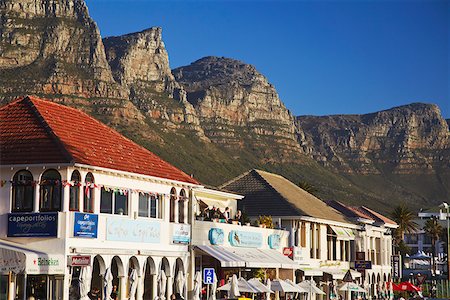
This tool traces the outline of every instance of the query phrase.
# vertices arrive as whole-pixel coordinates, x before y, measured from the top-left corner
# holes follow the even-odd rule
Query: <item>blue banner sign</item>
[[[8,228],[7,237],[57,237],[58,229],[58,212],[54,212],[50,213],[8,213]]]
[[[74,217],[74,237],[97,238],[98,220],[98,215],[94,214],[89,214],[85,213],[75,212]]]
[[[214,280],[215,269],[213,268],[204,268],[203,271],[203,283],[206,284],[213,284],[215,283]]]
[[[359,270],[372,269],[372,262],[370,261],[364,261],[359,260],[355,261],[355,269]]]
[[[218,228],[211,228],[209,231],[209,240],[212,245],[222,245],[224,242],[224,232],[222,229]]]
[[[269,235],[268,240],[269,247],[272,249],[278,249],[280,247],[281,239],[281,238],[279,234],[271,234],[273,235]]]
[[[140,242],[145,243],[160,243],[160,234],[161,232],[160,223],[155,221],[133,220],[123,219],[119,217],[117,218],[112,217],[107,219],[107,230],[106,239],[112,241]]]
[[[263,242],[263,238],[261,233],[254,232],[240,231],[236,231],[232,230],[234,231],[230,231],[229,237],[229,241],[232,246],[241,247],[247,247],[258,248],[262,246]]]

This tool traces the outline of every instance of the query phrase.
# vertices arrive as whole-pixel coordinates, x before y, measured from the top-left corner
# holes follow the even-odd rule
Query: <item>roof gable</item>
[[[1,130],[1,134],[8,135],[8,142],[0,145],[6,149],[14,149],[22,148],[23,141],[29,140],[26,145],[32,149],[28,152],[29,160],[24,160],[18,156],[14,156],[11,150],[6,154],[5,161],[2,154],[2,164],[9,163],[35,163],[58,162],[70,162],[123,171],[173,180],[197,184],[196,180],[160,158],[148,150],[136,144],[119,133],[81,111],[45,100],[28,96],[11,103],[0,109],[1,125],[5,124],[7,128]],[[40,154],[43,150],[50,151],[47,155],[51,161],[42,161]],[[32,139],[36,131],[41,140]],[[27,124],[32,124],[32,130],[23,128]],[[43,146],[39,146],[39,142],[44,142]],[[13,117],[8,113],[14,111]]]
[[[297,186],[282,176],[258,170],[252,170],[247,173],[240,176],[225,184],[223,187],[246,196],[241,202],[252,215],[299,216],[306,216],[348,223],[349,221],[341,214],[332,208],[328,206],[322,201]]]

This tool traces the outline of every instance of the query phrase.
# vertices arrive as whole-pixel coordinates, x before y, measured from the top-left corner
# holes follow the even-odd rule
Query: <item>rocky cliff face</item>
[[[293,118],[291,114],[280,100],[274,87],[252,66],[233,59],[214,57],[205,57],[187,66],[178,68],[173,71],[175,78],[184,88],[187,92],[187,99],[195,108],[199,116],[201,125],[209,138],[215,142],[227,147],[248,147],[268,152],[266,157],[270,160],[271,155],[267,145],[280,148],[275,151],[280,159],[287,159],[294,154],[302,152],[296,137],[296,129],[293,125]]]
[[[441,115],[439,108],[432,104],[416,103],[370,114],[360,115],[339,115],[318,117],[312,116],[302,116],[296,118],[296,125],[304,130],[306,142],[313,157],[324,164],[342,171],[361,173],[380,173],[380,167],[386,168],[396,173],[402,174],[432,172],[437,168],[450,168],[449,152],[450,148],[450,138],[448,125]]]
[[[156,120],[164,121],[165,125],[175,128],[181,128],[194,130],[196,135],[205,138],[194,109],[190,103],[186,101],[186,93],[175,80],[170,69],[168,55],[162,37],[162,28],[155,27],[140,32],[114,37],[104,38],[104,42],[107,58],[113,72],[114,78],[129,90],[130,100],[145,114]]]
[[[70,95],[78,97],[127,97],[123,90],[115,83],[107,61],[99,31],[94,21],[89,17],[87,8],[83,0],[50,0],[46,1],[26,0],[0,0],[0,92],[5,100],[18,94],[29,93]]]

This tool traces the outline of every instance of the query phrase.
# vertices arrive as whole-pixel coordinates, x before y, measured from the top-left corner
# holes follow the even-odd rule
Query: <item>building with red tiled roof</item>
[[[27,299],[33,290],[35,298],[48,299],[55,297],[66,300],[70,291],[78,290],[76,286],[68,288],[79,281],[80,270],[92,277],[92,288],[102,290],[105,271],[110,270],[113,281],[123,295],[133,280],[128,280],[130,274],[137,274],[139,278],[137,293],[141,299],[154,299],[157,295],[155,274],[165,272],[170,279],[178,272],[188,269],[190,234],[190,217],[193,189],[202,187],[197,180],[83,112],[69,107],[33,97],[25,96],[0,108],[0,247],[0,276],[13,273],[12,290]],[[173,279],[167,281],[167,299],[173,291]],[[22,285],[15,282],[27,283],[24,291]],[[44,280],[46,284],[38,284]]]
[[[162,178],[194,184],[199,184],[196,180],[141,146],[128,139],[116,131],[96,120],[85,113],[75,109],[31,96],[27,96],[19,99],[5,106],[0,109],[0,163],[4,165],[50,163],[79,164],[93,166]]]

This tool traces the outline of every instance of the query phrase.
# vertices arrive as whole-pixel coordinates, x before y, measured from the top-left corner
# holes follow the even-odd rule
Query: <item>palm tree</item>
[[[308,182],[304,181],[300,181],[298,184],[298,186],[307,192],[317,197],[317,194],[318,190],[315,186]]]
[[[433,275],[436,274],[435,256],[436,248],[436,243],[439,239],[443,232],[443,228],[438,222],[436,217],[431,217],[433,218],[428,219],[425,224],[423,228],[426,233],[431,236],[432,246],[432,263]]]
[[[399,245],[402,245],[401,241],[404,241],[404,237],[405,233],[412,233],[418,231],[418,224],[414,221],[415,215],[404,203],[397,206],[391,214],[394,221],[398,224],[398,228],[394,232],[394,242],[396,246],[397,250],[399,250]]]

